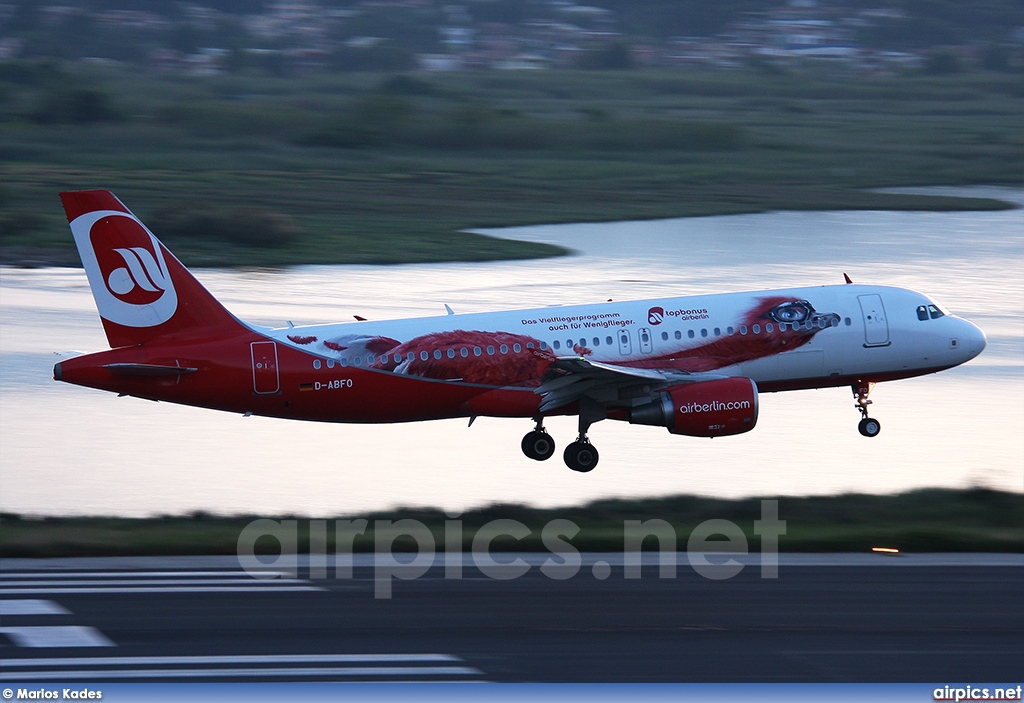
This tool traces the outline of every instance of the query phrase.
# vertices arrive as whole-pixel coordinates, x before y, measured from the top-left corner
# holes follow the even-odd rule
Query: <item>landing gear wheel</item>
[[[590,472],[597,464],[599,459],[599,455],[595,447],[587,441],[583,441],[577,440],[566,447],[563,456],[565,462],[568,467],[574,471],[581,472]]]
[[[855,406],[862,416],[862,420],[858,423],[858,429],[861,434],[866,437],[874,437],[878,435],[880,431],[880,422],[868,416],[868,407],[872,402],[868,397],[874,385],[874,382],[866,381],[859,381],[851,386],[856,401]]]
[[[529,458],[538,461],[543,461],[549,459],[553,454],[555,450],[555,442],[545,430],[534,430],[525,435],[521,444],[523,453]]]
[[[878,435],[880,431],[880,425],[879,421],[873,418],[865,417],[858,423],[858,429],[861,434],[866,437],[874,437]]]

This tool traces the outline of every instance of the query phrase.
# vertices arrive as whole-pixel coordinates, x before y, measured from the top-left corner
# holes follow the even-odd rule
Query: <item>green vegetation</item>
[[[0,262],[78,264],[56,195],[62,189],[111,188],[190,265],[289,265],[303,263],[377,263],[520,258],[562,254],[558,247],[467,234],[466,229],[531,224],[744,213],[778,209],[985,209],[1008,207],[995,201],[881,194],[866,189],[891,186],[1020,182],[1024,159],[1024,77],[1017,72],[921,72],[875,77],[833,75],[819,68],[721,71],[495,71],[432,75],[349,73],[278,79],[259,72],[203,77],[139,73],[114,66],[0,61]]]
[[[981,489],[956,490],[928,489],[892,495],[853,494],[817,497],[779,497],[779,518],[786,521],[786,532],[779,542],[781,551],[840,551],[867,552],[874,546],[896,547],[904,552],[950,551],[1024,552],[1024,501],[1021,494]],[[222,517],[199,513],[188,516],[135,519],[94,517],[33,519],[9,514],[0,515],[0,558],[129,555],[235,554],[240,532],[255,516]],[[751,551],[760,549],[760,537],[753,532],[755,520],[763,519],[760,498],[729,500],[684,495],[661,498],[600,500],[581,506],[545,510],[514,504],[491,505],[462,513],[462,548],[468,551],[478,528],[496,519],[512,519],[525,524],[532,534],[521,540],[500,536],[490,546],[495,551],[547,551],[541,540],[541,529],[553,519],[569,520],[581,529],[569,542],[580,551],[622,551],[624,520],[664,520],[676,530],[678,549],[684,550],[692,530],[707,519],[730,519],[744,531]],[[366,518],[369,528],[353,543],[356,552],[374,551],[374,521],[412,519],[429,527],[439,551],[444,548],[446,514],[437,508],[406,508],[345,518]],[[309,551],[308,520],[292,517],[280,519],[298,519],[300,553]],[[256,543],[258,553],[274,554],[281,550],[275,539],[266,536]],[[416,550],[414,540],[399,538],[394,543],[394,550]],[[334,528],[327,530],[329,552],[335,552]],[[657,550],[657,541],[648,538],[643,545],[644,550]]]

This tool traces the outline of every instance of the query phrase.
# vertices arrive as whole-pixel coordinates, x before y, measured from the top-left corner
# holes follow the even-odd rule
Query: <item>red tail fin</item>
[[[214,335],[246,328],[219,303],[136,217],[110,191],[96,190],[60,193],[62,202],[100,314],[109,344],[112,348],[141,344],[157,337],[188,332]]]

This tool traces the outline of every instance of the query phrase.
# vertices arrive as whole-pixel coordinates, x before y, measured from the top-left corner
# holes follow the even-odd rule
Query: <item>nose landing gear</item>
[[[875,383],[873,382],[859,382],[851,386],[856,401],[855,406],[862,416],[862,418],[858,425],[858,430],[864,437],[876,437],[880,432],[881,426],[879,420],[869,417],[867,408],[872,402],[868,397]]]

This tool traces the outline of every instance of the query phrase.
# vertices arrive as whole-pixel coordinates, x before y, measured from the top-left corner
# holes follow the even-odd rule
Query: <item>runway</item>
[[[682,554],[673,578],[660,578],[655,554],[647,555],[639,578],[625,578],[621,555],[582,554],[582,566],[572,578],[551,578],[538,568],[547,555],[494,555],[505,563],[521,557],[529,570],[512,579],[513,569],[484,574],[469,561],[437,565],[415,579],[390,579],[391,598],[381,598],[372,557],[357,557],[351,579],[303,560],[297,569],[271,567],[257,580],[241,569],[235,557],[29,560],[5,559],[0,572],[0,680],[12,682],[267,681],[616,682],[821,682],[1014,681],[1024,658],[1024,555],[918,555],[896,558],[867,555],[781,555],[778,578],[763,578],[755,555],[740,559],[745,568],[732,578],[709,580],[690,567]]]

